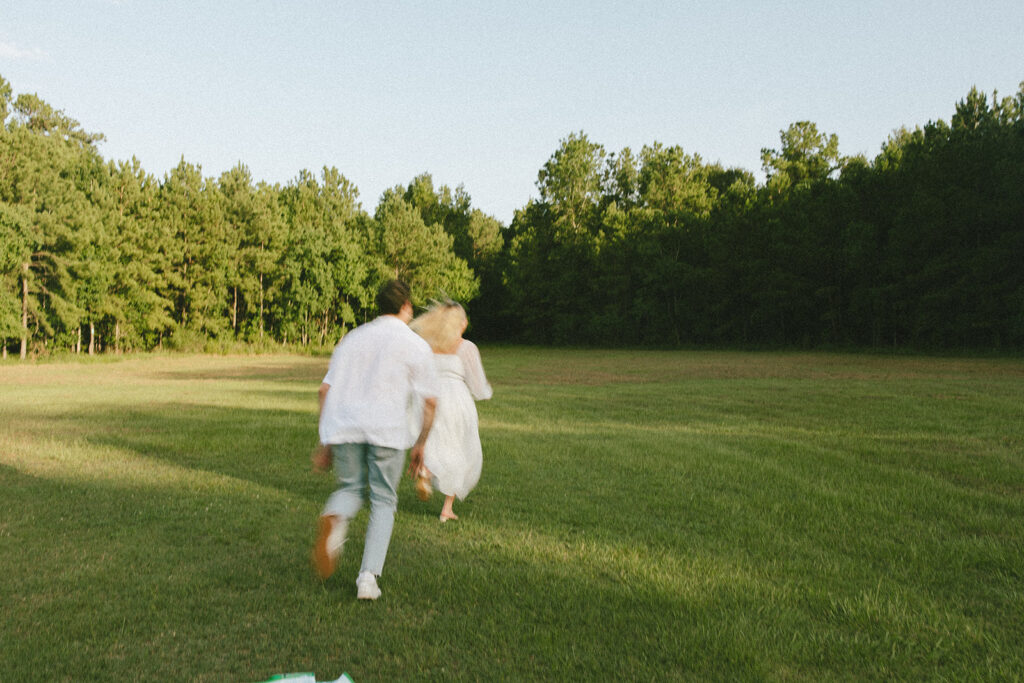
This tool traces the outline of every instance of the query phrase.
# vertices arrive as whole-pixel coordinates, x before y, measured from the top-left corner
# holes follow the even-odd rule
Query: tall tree
[[[5,127],[5,123],[10,112],[10,103],[12,102],[13,90],[9,82],[0,74],[0,127]]]
[[[159,185],[155,178],[143,170],[137,158],[109,164],[106,193],[110,227],[116,247],[118,266],[115,270],[114,293],[121,306],[111,316],[113,324],[113,349],[118,352],[125,348],[152,348],[175,329],[176,324],[172,314],[175,304],[168,296],[171,290],[167,280],[170,270],[168,237],[159,227],[159,211],[157,205]]]
[[[254,236],[258,238],[262,230],[254,223],[267,217],[259,211],[251,173],[245,165],[240,163],[233,168],[223,173],[218,180],[218,188],[222,197],[226,231],[231,237],[231,242],[236,248],[229,250],[226,273],[230,299],[230,318],[232,335],[238,338],[241,314],[243,326],[246,313],[248,292],[258,289],[253,283],[254,277],[248,270],[252,259],[250,251],[254,246],[249,239]]]
[[[593,230],[596,211],[600,201],[602,186],[602,171],[606,154],[603,146],[591,142],[585,133],[571,134],[561,142],[559,147],[539,171],[537,185],[542,202],[550,206],[555,216],[555,222],[559,229],[571,235],[579,235]]]
[[[222,199],[215,183],[204,178],[200,167],[182,160],[165,178],[159,189],[159,223],[163,231],[161,242],[165,249],[164,273],[168,290],[165,296],[174,302],[174,315],[183,332],[191,336],[182,342],[190,344],[206,337],[217,337],[229,328],[228,305],[228,284],[231,258],[237,249],[237,236],[230,231],[224,216]]]
[[[240,164],[220,177],[219,186],[225,200],[225,216],[231,231],[238,235],[239,247],[232,259],[230,286],[231,326],[234,335],[246,334],[262,342],[266,333],[268,295],[272,288],[273,271],[285,242],[284,216],[278,198],[280,192],[279,188],[262,183],[255,187],[248,168]]]
[[[841,168],[837,135],[821,133],[813,122],[801,121],[792,124],[785,130],[780,132],[781,146],[779,150],[765,148],[761,150],[762,165],[767,177],[767,183],[774,193],[781,193],[791,188],[796,189],[807,188],[812,184],[830,177]]]
[[[20,289],[20,271],[22,259],[18,244],[20,240],[20,227],[21,219],[17,214],[17,209],[0,199],[0,342],[2,357],[7,358],[9,340],[20,339],[22,334],[21,303],[18,293]]]
[[[378,281],[391,277],[405,279],[417,294],[419,303],[432,296],[446,295],[461,300],[470,300],[477,294],[479,286],[465,261],[453,254],[453,239],[440,224],[426,225],[421,213],[398,193],[386,193],[376,211],[370,230],[368,243],[371,255],[377,262]]]
[[[81,193],[75,182],[73,168],[82,154],[94,153],[91,142],[99,137],[81,131],[77,123],[51,108],[36,97],[20,95],[14,102],[13,115],[4,125],[0,145],[5,163],[0,166],[0,201],[7,205],[3,208],[6,237],[10,240],[6,252],[16,256],[21,303],[21,358],[26,356],[32,331],[41,330],[47,335],[55,334],[54,325],[73,328],[80,314],[71,291],[74,282],[67,269],[74,250],[73,223],[80,212],[73,207],[81,207]]]
[[[478,275],[496,255],[502,246],[501,224],[494,218],[473,207],[470,196],[461,185],[453,191],[446,184],[435,190],[430,174],[421,174],[410,183],[401,196],[404,201],[418,210],[426,226],[440,225],[452,239],[452,249],[457,256],[467,262]],[[397,193],[397,189],[385,191],[382,202],[390,201]]]
[[[88,354],[93,355],[97,348],[97,325],[106,319],[116,317],[124,305],[114,290],[121,262],[113,218],[108,202],[108,168],[98,153],[89,149],[80,152],[66,170],[73,176],[78,193],[76,202],[70,206],[66,220],[71,228],[72,247],[69,257],[69,272],[72,278],[68,292],[77,309],[76,352],[81,351],[81,325],[88,326]]]
[[[281,253],[278,298],[275,310],[285,338],[306,344],[315,339],[320,345],[332,342],[345,326],[356,322],[356,306],[361,307],[368,303],[367,279],[370,266],[364,256],[360,226],[363,217],[355,187],[334,168],[324,168],[322,174],[322,186],[309,171],[304,171],[280,193],[288,227],[287,239]]]

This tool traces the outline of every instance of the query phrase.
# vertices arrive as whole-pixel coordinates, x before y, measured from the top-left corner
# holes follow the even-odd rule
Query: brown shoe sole
[[[334,525],[333,517],[329,516],[321,516],[319,520],[318,533],[316,541],[313,548],[311,560],[314,568],[318,576],[324,580],[330,577],[333,573],[335,569],[336,559],[329,554],[327,550],[327,542]]]
[[[432,493],[432,487],[429,479],[422,477],[417,480],[415,487],[418,499],[424,502],[430,500]]]

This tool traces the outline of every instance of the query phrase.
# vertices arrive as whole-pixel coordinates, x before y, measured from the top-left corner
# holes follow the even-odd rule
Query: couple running
[[[328,498],[320,517],[312,556],[316,571],[323,580],[333,573],[346,536],[349,520],[361,509],[368,489],[370,508],[361,567],[356,583],[358,599],[375,600],[382,594],[378,586],[393,528],[399,485],[407,448],[410,455],[409,474],[420,479],[416,492],[429,496],[430,482],[446,496],[439,520],[458,519],[451,507],[456,496],[461,499],[478,483],[482,462],[475,400],[490,399],[492,392],[484,374],[477,346],[461,337],[467,324],[464,308],[453,302],[438,303],[414,320],[409,286],[397,279],[384,284],[376,299],[381,316],[347,334],[335,348],[319,391],[320,413],[321,468],[326,468],[332,459],[340,487]]]

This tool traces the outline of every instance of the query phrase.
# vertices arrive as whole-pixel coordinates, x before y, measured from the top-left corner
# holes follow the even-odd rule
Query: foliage
[[[197,349],[246,342],[264,349],[271,344],[324,347],[373,314],[373,297],[382,280],[398,275],[411,280],[419,304],[443,294],[469,301],[479,292],[480,279],[471,268],[488,268],[503,246],[500,223],[472,207],[469,195],[460,187],[454,193],[444,186],[435,195],[429,174],[418,177],[405,197],[384,200],[371,217],[359,205],[357,189],[335,168],[324,168],[319,178],[305,170],[284,187],[255,182],[243,163],[215,178],[204,177],[201,167],[184,159],[160,181],[145,172],[137,160],[105,163],[94,146],[103,136],[83,131],[79,123],[33,95],[13,96],[12,86],[0,77],[0,338],[4,354],[17,343],[22,356],[46,354],[62,349],[89,353],[160,348]]]
[[[373,293],[381,282],[396,275],[411,282],[417,305],[444,294],[472,305],[472,334],[483,339],[581,345],[836,347],[904,347],[926,349],[1024,349],[1024,101],[1024,91],[1001,99],[972,89],[949,120],[894,131],[874,159],[841,156],[838,137],[802,120],[780,131],[779,147],[761,149],[764,184],[743,168],[723,168],[679,147],[656,143],[612,153],[581,131],[568,135],[536,174],[538,196],[519,209],[508,228],[473,206],[465,187],[436,186],[428,173],[384,192],[372,214],[361,208],[356,187],[337,169],[325,167],[319,176],[304,170],[284,186],[256,182],[243,163],[213,179],[184,159],[161,180],[148,175],[136,160],[105,163],[94,146],[103,136],[85,132],[77,121],[33,95],[17,95],[0,80],[0,348],[36,355],[67,349],[82,352],[241,345],[322,348],[373,314]]]
[[[874,160],[841,157],[836,135],[823,133],[811,122],[797,122],[780,132],[780,148],[761,150],[767,182],[758,188],[749,172],[706,163],[679,148],[653,143],[635,157],[629,149],[612,155],[581,133],[568,136],[542,169],[536,181],[540,197],[516,213],[503,272],[508,319],[522,323],[502,335],[535,342],[566,344],[736,345],[819,347],[888,346],[936,349],[1019,349],[1024,347],[1024,195],[1024,84],[1016,97],[990,100],[974,89],[958,105],[950,123],[931,122],[922,129],[895,131]]]

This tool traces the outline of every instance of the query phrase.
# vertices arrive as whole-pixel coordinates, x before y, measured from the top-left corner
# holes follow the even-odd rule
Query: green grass
[[[324,584],[312,578],[307,561],[316,519],[333,481],[310,471],[307,458],[315,440],[316,391],[327,359],[292,356],[156,356],[74,363],[0,365],[0,679],[15,681],[154,680],[257,681],[285,671],[314,671],[320,681],[348,672],[355,681],[464,680],[1021,680],[1024,634],[1024,361],[766,353],[571,351],[483,347],[483,355],[496,395],[479,406],[485,462],[481,483],[457,508],[461,521],[439,525],[440,498],[422,504],[406,478],[378,603],[357,603],[354,593],[366,513],[356,519],[337,574]]]

